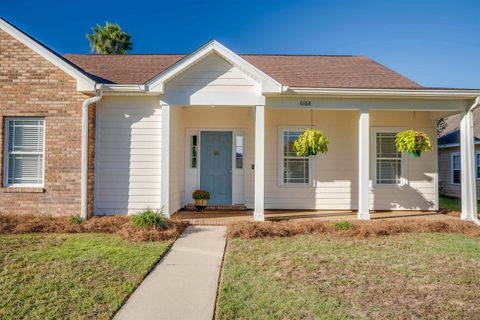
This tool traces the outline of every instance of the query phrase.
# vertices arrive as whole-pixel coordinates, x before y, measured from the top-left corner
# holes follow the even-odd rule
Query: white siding
[[[211,54],[176,77],[166,84],[165,95],[162,99],[173,105],[253,105],[261,103],[263,100],[260,83],[256,81],[246,74],[216,54]]]
[[[314,128],[321,129],[330,140],[329,151],[326,155],[321,154],[313,157],[313,183],[309,186],[299,186],[279,185],[279,156],[278,143],[280,127],[310,126],[310,110],[267,109],[266,119],[265,162],[265,209],[336,209],[345,210],[358,208],[358,111],[350,111],[316,110],[313,115]],[[419,158],[405,157],[405,177],[409,182],[403,186],[381,186],[373,184],[375,156],[371,154],[371,180],[370,209],[375,210],[436,210],[436,194],[437,164],[435,151],[425,153]],[[417,112],[371,111],[371,127],[410,128],[425,131],[436,145],[435,121],[431,119],[429,112]],[[253,184],[247,182],[247,195],[253,194]]]
[[[326,134],[330,141],[329,152],[325,155],[318,155],[310,159],[313,163],[313,182],[307,186],[279,185],[279,179],[280,172],[278,168],[279,164],[279,127],[310,127],[310,110],[293,110],[267,109],[266,118],[265,148],[265,209],[351,209],[357,206],[357,196],[355,190],[357,190],[357,157],[358,112],[352,111],[314,111],[313,116],[314,128],[320,129]]]
[[[183,123],[183,118],[184,108],[178,107],[172,107],[170,115],[170,184],[170,212],[173,213],[179,210],[183,205],[183,200],[185,196],[185,159],[184,155],[185,151],[185,129]]]
[[[161,209],[161,128],[162,120],[161,109],[157,97],[104,97],[97,107],[97,125],[96,134],[94,211],[96,215],[109,214],[124,214],[136,212],[146,208]]]

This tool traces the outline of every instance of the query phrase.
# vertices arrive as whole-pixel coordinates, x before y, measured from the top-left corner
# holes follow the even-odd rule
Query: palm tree
[[[122,31],[121,27],[117,24],[106,22],[104,27],[98,24],[92,29],[93,33],[91,34],[87,34],[86,36],[90,41],[90,47],[92,53],[103,54],[124,54],[128,51],[133,49],[133,45],[131,40],[131,36],[126,32]]]

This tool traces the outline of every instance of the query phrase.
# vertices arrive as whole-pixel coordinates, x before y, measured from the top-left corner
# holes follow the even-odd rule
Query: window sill
[[[45,188],[41,187],[4,187],[0,189],[2,193],[45,193]]]

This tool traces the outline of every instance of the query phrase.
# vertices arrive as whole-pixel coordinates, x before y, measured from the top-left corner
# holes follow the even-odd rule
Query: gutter
[[[295,94],[313,95],[355,97],[373,97],[371,96],[384,97],[411,98],[414,97],[437,98],[443,99],[448,98],[466,99],[471,98],[478,98],[480,95],[480,90],[445,89],[355,89],[333,88],[317,88],[295,87],[290,87],[286,93]]]
[[[473,104],[469,109],[469,111],[473,111],[475,109],[479,106],[480,106],[480,96],[477,96],[475,99],[475,100]]]
[[[99,89],[97,91],[97,83],[94,88],[96,95],[85,100],[82,105],[82,121],[81,156],[81,209],[80,216],[82,220],[87,219],[88,211],[87,209],[88,201],[87,197],[88,193],[88,147],[89,129],[88,125],[89,115],[89,107],[93,104],[99,102],[102,98],[102,91],[103,87],[101,84]]]

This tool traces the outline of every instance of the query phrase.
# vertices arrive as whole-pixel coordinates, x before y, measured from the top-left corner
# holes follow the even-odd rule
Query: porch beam
[[[265,145],[264,147],[265,124],[265,105],[256,105],[255,108],[255,188],[254,211],[254,221],[265,221],[264,212],[264,153]]]
[[[168,217],[171,215],[169,203],[170,198],[169,196],[170,184],[169,186],[170,178],[170,109],[170,105],[162,101],[160,101],[162,112],[162,126],[161,149],[161,205],[163,209],[164,214]]]
[[[473,112],[469,110],[461,113],[460,132],[460,148],[461,170],[461,209],[462,207],[461,219],[478,222],[477,209],[476,184],[476,171],[473,121]]]
[[[359,152],[358,157],[359,164],[358,207],[357,219],[362,220],[370,220],[369,203],[370,185],[369,176],[370,178],[369,169],[370,164],[369,161],[369,152],[370,154],[369,145],[370,140],[369,133],[370,129],[369,122],[369,113],[368,109],[362,109],[359,113],[359,135],[358,133],[359,140],[358,147]]]

